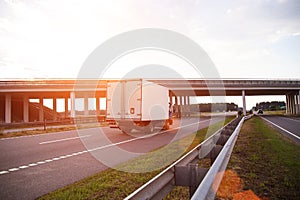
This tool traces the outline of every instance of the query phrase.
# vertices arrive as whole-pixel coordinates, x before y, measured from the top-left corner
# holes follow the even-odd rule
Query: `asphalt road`
[[[185,136],[191,133],[196,129],[198,130],[206,127],[223,119],[222,117],[200,119],[200,122],[192,119],[184,119],[177,129],[175,125],[170,130],[142,138],[130,136],[123,133],[117,129],[111,129],[107,127],[99,128],[94,128],[38,135],[10,138],[0,140],[0,199],[19,199],[35,199],[43,195],[67,185],[71,184],[86,177],[107,169],[107,165],[113,166],[144,153],[160,147]],[[116,155],[120,149],[129,153],[124,156]],[[105,161],[108,158],[114,162]]]
[[[298,144],[300,144],[300,119],[298,118],[294,118],[282,116],[266,115],[262,115],[261,117],[266,120],[266,121],[277,129],[283,134],[294,141]]]

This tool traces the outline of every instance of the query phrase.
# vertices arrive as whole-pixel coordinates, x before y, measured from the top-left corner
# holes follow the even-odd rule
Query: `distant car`
[[[257,113],[258,114],[263,114],[263,110],[259,109]]]

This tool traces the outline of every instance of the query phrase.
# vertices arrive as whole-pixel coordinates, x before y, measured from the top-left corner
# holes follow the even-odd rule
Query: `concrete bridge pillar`
[[[300,89],[297,95],[297,106],[298,110],[297,115],[300,115]]]
[[[186,96],[187,100],[186,98],[187,104],[186,108],[187,116],[190,117],[190,96]]]
[[[89,105],[88,100],[88,96],[89,95],[85,94],[84,99],[84,116],[88,116],[89,114],[89,107],[88,109]]]
[[[23,121],[25,122],[29,122],[29,100],[28,96],[23,96]]]
[[[169,101],[170,105],[173,105],[173,95],[171,93],[169,96]]]
[[[100,115],[100,97],[98,97],[100,96],[96,97],[96,114],[97,116]]]
[[[68,99],[66,96],[64,99],[65,115],[65,118],[69,117],[68,116]]]
[[[297,93],[295,96],[295,114],[298,115],[299,113],[299,96]]]
[[[183,117],[184,115],[186,118],[187,114],[187,96],[183,96],[183,104],[184,104],[182,108]]]
[[[243,104],[243,113],[245,117],[246,115],[246,101],[245,94],[245,90],[242,90],[242,94]]]
[[[11,105],[12,107],[11,102],[11,94],[6,94],[5,97],[5,123],[11,123],[11,109],[12,111]]]
[[[293,104],[292,100],[292,96],[290,95],[288,95],[289,109],[289,114],[293,114],[293,105],[292,102]]]
[[[53,109],[54,113],[53,120],[56,121],[57,119],[57,100],[55,96],[52,100],[53,102]]]
[[[290,106],[289,95],[286,95],[286,113],[287,115],[291,114],[290,111]]]
[[[187,105],[187,96],[183,96],[183,99],[184,105]]]
[[[39,100],[39,121],[44,121],[44,114],[43,101],[43,97],[40,97]]]
[[[291,99],[292,109],[292,115],[295,115],[296,113],[296,108],[295,95],[291,95]]]
[[[179,111],[178,100],[178,96],[175,95],[174,97],[175,97],[174,107],[173,108],[175,115],[175,117],[179,117]]]
[[[73,91],[71,92],[70,93],[70,99],[71,105],[71,109],[70,114],[71,112],[71,118],[75,118],[75,92]]]
[[[178,111],[179,111],[179,117],[182,117],[183,105],[182,96],[179,96],[180,104]]]
[[[299,105],[299,95],[294,95],[288,94],[290,95],[286,95],[286,114],[290,115],[294,115],[299,114],[300,110]]]

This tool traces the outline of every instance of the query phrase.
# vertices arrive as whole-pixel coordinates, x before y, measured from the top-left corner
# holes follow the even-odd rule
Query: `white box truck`
[[[106,118],[110,125],[110,127],[117,127],[126,133],[130,133],[134,130],[143,131],[141,132],[148,133],[162,129],[169,129],[169,127],[173,122],[171,118],[169,102],[168,103],[169,93],[169,89],[160,85],[141,79],[132,79],[128,80],[108,81],[107,86],[106,110],[107,110]]]

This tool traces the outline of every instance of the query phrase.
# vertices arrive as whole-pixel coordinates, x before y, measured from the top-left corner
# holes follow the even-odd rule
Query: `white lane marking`
[[[286,117],[283,119],[289,119],[287,120],[295,121],[299,123],[300,123],[300,120],[290,118]]]
[[[191,124],[189,124],[184,126],[178,127],[164,131],[153,134],[147,135],[142,137],[130,139],[130,140],[123,141],[116,143],[106,145],[92,149],[85,150],[78,152],[73,153],[71,154],[63,155],[59,157],[51,158],[53,159],[48,159],[34,163],[29,164],[14,168],[12,168],[6,171],[0,171],[0,175],[8,174],[8,173],[31,167],[32,167],[43,164],[59,160],[75,156],[90,152],[107,148],[121,144],[128,143],[137,140],[151,137],[170,131],[190,126],[197,124],[203,123],[209,121],[210,121],[210,119],[202,121]],[[86,136],[91,136],[89,135],[88,135]]]
[[[11,172],[16,171],[20,169],[18,168],[12,168],[7,171]]]
[[[101,149],[108,148],[114,146],[116,146],[122,144],[128,143],[134,141],[147,138],[151,137],[167,132],[181,128],[187,127],[190,126],[197,124],[203,123],[211,120],[209,119],[207,120],[203,120],[205,121],[198,122],[191,124],[167,130],[156,133],[143,136],[142,137],[134,138],[127,140],[119,142],[106,145],[99,147],[97,147],[93,149],[89,149],[88,151],[90,152],[98,150],[103,150]]]
[[[43,145],[41,144],[47,144],[54,143],[58,142],[71,140],[85,138],[85,137],[89,137],[92,135],[84,135],[86,136],[81,136],[66,138],[56,140],[52,140],[39,143],[39,144]]]
[[[300,137],[293,133],[283,128],[278,125],[263,117],[260,117],[271,124],[284,131],[294,137],[298,139],[299,141],[300,139]]]

